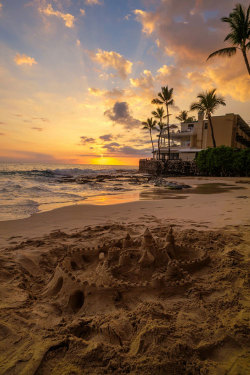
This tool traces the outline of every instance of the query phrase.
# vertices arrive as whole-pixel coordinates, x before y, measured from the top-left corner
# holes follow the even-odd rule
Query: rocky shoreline
[[[134,185],[146,187],[164,187],[173,190],[179,190],[188,188],[192,187],[189,185],[183,184],[173,181],[169,181],[163,177],[157,177],[152,175],[129,171],[129,174],[127,171],[122,173],[110,175],[111,174],[102,174],[94,176],[82,176],[72,177],[64,176],[57,182],[64,183],[75,183],[84,185],[85,184],[95,185],[98,184],[113,183],[114,190],[122,190],[123,185]],[[120,186],[122,189],[115,189]]]

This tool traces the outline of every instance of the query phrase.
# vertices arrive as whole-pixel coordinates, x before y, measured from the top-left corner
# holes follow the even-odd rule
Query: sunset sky
[[[162,86],[168,85],[174,88],[175,107],[171,109],[171,123],[177,123],[175,117],[180,110],[187,109],[200,91],[216,87],[221,95],[225,96],[227,105],[215,114],[239,113],[246,122],[250,121],[249,80],[244,62],[240,52],[233,58],[215,58],[206,63],[207,56],[215,50],[224,47],[223,39],[229,31],[226,24],[220,21],[221,16],[228,16],[236,1],[225,0],[0,0],[0,161],[16,161],[72,163],[121,164],[136,165],[139,157],[150,156],[151,147],[148,133],[141,129],[141,122],[150,116],[155,107],[150,103]],[[242,0],[240,4],[248,5],[249,0]]]

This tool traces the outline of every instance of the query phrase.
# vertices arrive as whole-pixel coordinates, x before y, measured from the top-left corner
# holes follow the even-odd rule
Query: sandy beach
[[[78,204],[40,213],[25,219],[0,222],[0,262],[1,266],[0,307],[0,374],[30,375],[66,374],[247,374],[250,370],[248,363],[249,331],[249,265],[250,223],[249,216],[250,178],[172,178],[168,180],[193,186],[181,191],[167,191],[163,188],[146,189],[141,194],[139,201],[105,205]]]

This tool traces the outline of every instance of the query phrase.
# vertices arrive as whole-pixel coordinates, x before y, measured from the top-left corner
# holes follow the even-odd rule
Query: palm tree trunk
[[[158,143],[158,160],[160,160],[160,139],[161,131],[159,132]]]
[[[246,52],[246,48],[244,48],[246,47],[242,48],[242,52],[244,59],[248,72],[249,76],[250,74],[250,67],[247,56]]]
[[[150,128],[149,132],[150,130],[150,134],[152,146],[153,153],[154,155],[154,146],[152,138],[152,132]]]
[[[209,124],[210,126],[212,139],[213,143],[213,147],[216,148],[216,143],[214,133],[212,122],[211,116],[209,113],[208,115]]]
[[[159,126],[159,131],[160,129],[159,134],[158,143],[158,147],[159,161],[160,159],[160,150],[161,138],[162,132],[161,123]],[[160,124],[161,122],[163,120],[160,120]]]
[[[168,160],[170,160],[170,138],[169,123],[169,115],[168,106],[166,103],[167,113],[167,123],[168,139]]]

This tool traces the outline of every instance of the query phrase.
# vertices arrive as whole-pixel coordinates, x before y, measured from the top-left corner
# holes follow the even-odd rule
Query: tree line
[[[163,131],[167,130],[168,146],[168,155],[170,159],[170,130],[177,126],[175,125],[170,125],[169,120],[170,115],[169,111],[169,107],[174,104],[173,93],[173,88],[169,89],[167,85],[166,87],[161,87],[161,92],[158,93],[158,97],[152,100],[152,104],[165,104],[166,108],[166,115],[163,107],[159,107],[154,111],[151,112],[154,117],[148,118],[146,121],[142,122],[143,128],[148,130],[150,135],[152,146],[152,150],[154,153],[154,146],[152,136],[152,131],[156,130],[159,132],[158,139],[158,153],[160,153],[160,144],[162,137]],[[196,110],[203,113],[208,120],[211,132],[213,144],[213,147],[216,147],[216,142],[214,134],[212,119],[212,115],[217,108],[221,105],[225,106],[226,104],[224,98],[216,94],[216,89],[213,89],[209,91],[202,92],[197,95],[198,101],[191,104],[190,109],[192,111]],[[179,112],[181,113],[175,117],[182,122],[190,122],[195,121],[193,117],[188,116],[188,111],[184,111]],[[165,124],[164,122],[165,117],[167,122]]]
[[[224,41],[230,41],[232,46],[220,49],[210,54],[207,60],[216,56],[226,56],[230,57],[236,54],[239,49],[242,53],[247,70],[250,76],[250,68],[247,56],[247,52],[250,48],[250,5],[246,10],[238,3],[228,17],[222,17],[220,21],[228,23],[230,28],[230,33],[225,37]],[[161,92],[159,92],[157,98],[152,100],[152,104],[165,105],[166,109],[166,113],[162,106],[151,112],[154,117],[148,117],[146,121],[142,122],[143,128],[148,130],[149,132],[152,145],[152,150],[154,153],[154,145],[152,137],[152,131],[156,130],[159,132],[158,139],[158,153],[160,154],[160,146],[163,132],[167,129],[168,147],[168,156],[170,159],[170,130],[177,127],[174,125],[170,125],[169,116],[170,118],[169,108],[174,105],[173,93],[173,89],[166,86],[161,88]],[[202,92],[197,95],[197,101],[191,104],[190,109],[192,111],[202,112],[208,120],[211,132],[213,147],[216,148],[216,143],[212,120],[212,115],[220,105],[226,106],[224,98],[216,94],[216,90],[215,88],[211,90]],[[175,118],[182,122],[191,122],[195,118],[188,116],[188,111],[184,110]],[[165,118],[167,122],[163,122]]]

